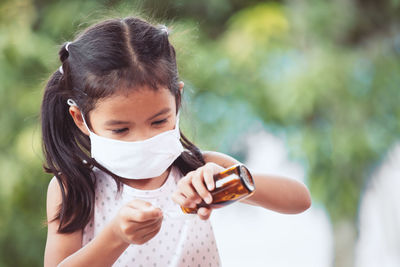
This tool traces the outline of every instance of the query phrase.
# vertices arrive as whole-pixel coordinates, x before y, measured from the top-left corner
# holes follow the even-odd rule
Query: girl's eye
[[[128,130],[128,128],[120,128],[122,129],[118,129],[110,130],[114,133],[117,134],[122,133]]]
[[[160,125],[168,121],[166,120],[168,119],[165,119],[161,120],[152,122],[152,125]]]

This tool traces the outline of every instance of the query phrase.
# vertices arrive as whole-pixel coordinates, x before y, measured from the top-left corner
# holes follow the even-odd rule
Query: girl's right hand
[[[163,218],[162,211],[158,208],[156,208],[149,203],[139,199],[135,199],[121,208],[116,216],[111,222],[114,233],[124,242],[131,244],[138,244],[140,245],[145,243],[154,237],[160,230]]]

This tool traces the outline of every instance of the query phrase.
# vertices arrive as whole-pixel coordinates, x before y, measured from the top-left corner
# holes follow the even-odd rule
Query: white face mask
[[[145,140],[141,141],[127,142],[99,136],[89,130],[82,113],[82,116],[85,124],[90,134],[91,150],[91,157],[103,166],[113,173],[121,177],[131,179],[142,179],[155,177],[159,176],[166,171],[171,164],[180,156],[184,149],[180,141],[179,120],[179,114],[178,112],[175,128],[164,132]],[[77,106],[73,99],[68,99],[67,103],[71,106]]]

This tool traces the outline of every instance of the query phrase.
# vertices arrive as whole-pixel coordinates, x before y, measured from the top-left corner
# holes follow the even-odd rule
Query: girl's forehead
[[[156,90],[147,88],[142,88],[129,91],[125,90],[121,92],[97,101],[95,108],[90,112],[94,115],[95,114],[102,116],[131,116],[142,117],[150,116],[161,109],[169,108],[173,111],[175,111],[175,98],[169,89],[164,88],[160,88]]]

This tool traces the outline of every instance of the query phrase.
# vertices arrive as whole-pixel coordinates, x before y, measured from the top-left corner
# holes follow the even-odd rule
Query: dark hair
[[[73,42],[64,44],[59,51],[59,56],[62,63],[62,69],[55,72],[50,78],[46,86],[41,107],[41,116],[43,147],[45,158],[44,170],[55,175],[60,185],[62,194],[62,203],[57,215],[53,220],[60,220],[58,231],[62,233],[72,232],[85,227],[93,214],[96,178],[92,169],[94,165],[107,172],[103,167],[90,157],[90,138],[80,131],[69,114],[69,106],[66,102],[69,98],[73,99],[80,108],[90,128],[89,114],[98,100],[112,95],[118,90],[131,90],[140,86],[146,86],[157,91],[161,86],[167,87],[176,98],[177,111],[181,105],[181,96],[178,84],[178,74],[175,50],[169,41],[167,28],[163,25],[155,26],[139,18],[130,17],[122,19],[110,19],[91,26],[78,36]],[[181,142],[186,150],[172,163],[184,174],[205,164],[201,151],[181,133]],[[119,189],[120,185],[119,179],[110,173],[116,181]]]

